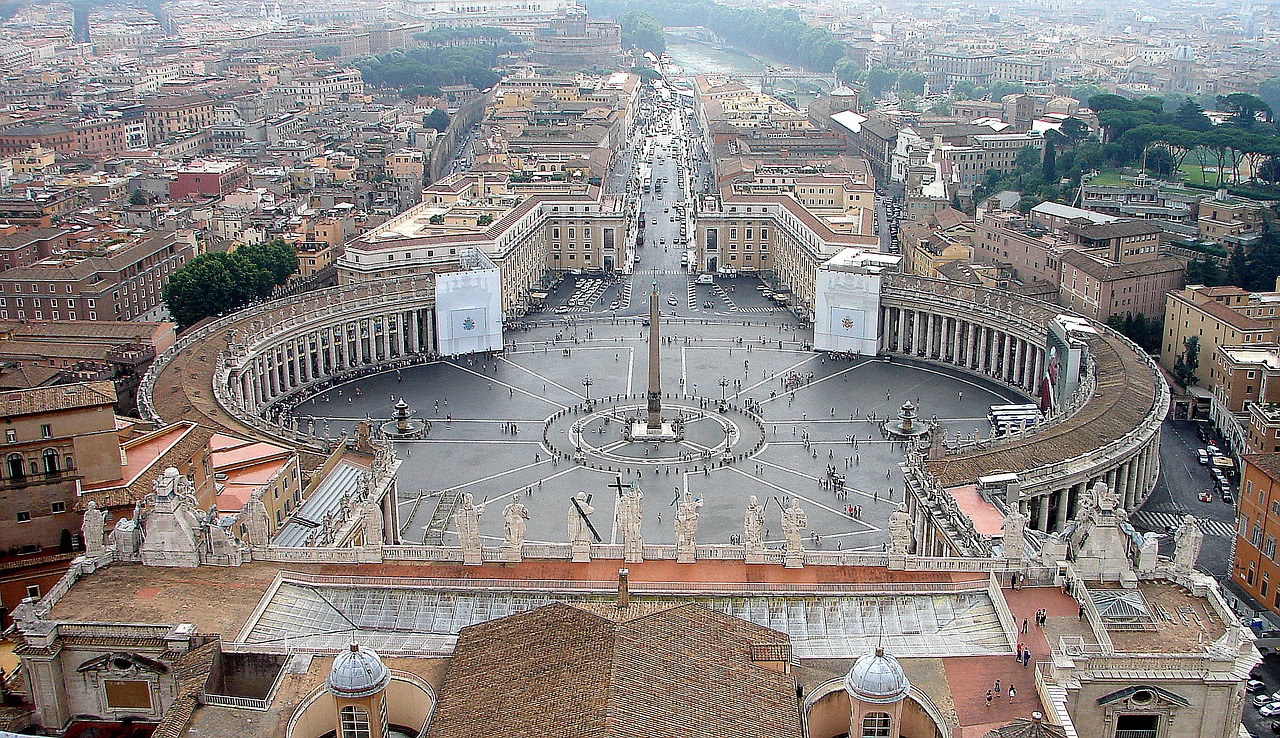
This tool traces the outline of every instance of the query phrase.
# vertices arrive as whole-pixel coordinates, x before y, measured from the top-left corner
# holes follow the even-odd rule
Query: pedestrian
[[[1019,631],[1023,634],[1027,634],[1028,630],[1028,619],[1024,618],[1022,622],[1021,631]]]
[[[993,694],[990,689],[986,691],[985,699],[987,707],[991,707],[993,700]]]
[[[994,686],[994,693],[999,694],[1002,692],[1000,679],[996,678]]]
[[[1009,701],[1012,703],[1016,697],[1016,691],[1015,686],[1011,684],[1008,689]]]
[[[1031,658],[1031,654],[1029,649],[1024,651],[1022,661],[1022,665],[1024,669],[1029,668],[1029,662]]]
[[[1084,613],[1084,607],[1082,601],[1079,605],[1078,616],[1078,620],[1082,620]]]
[[[1024,646],[1023,642],[1019,641],[1017,644],[1015,655],[1015,662],[1020,662],[1022,657]]]

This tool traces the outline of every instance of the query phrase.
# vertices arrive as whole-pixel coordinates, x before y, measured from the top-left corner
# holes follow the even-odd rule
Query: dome
[[[889,704],[899,701],[907,695],[910,689],[910,683],[896,658],[886,654],[882,648],[877,648],[874,655],[865,655],[859,658],[844,679],[844,685],[851,698],[874,704]]]
[[[337,696],[354,698],[367,697],[380,691],[387,686],[391,678],[390,670],[384,665],[376,652],[353,643],[348,650],[340,653],[335,657],[331,671],[326,681],[328,688]]]

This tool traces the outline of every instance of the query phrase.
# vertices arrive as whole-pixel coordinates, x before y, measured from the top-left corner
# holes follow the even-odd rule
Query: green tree
[[[622,15],[617,18],[622,30],[622,43],[624,47],[635,47],[659,55],[666,51],[665,33],[662,23],[650,13],[641,11],[631,11]]]
[[[1203,255],[1188,262],[1185,274],[1185,283],[1191,285],[1218,286],[1222,283],[1222,274],[1215,261]]]
[[[274,287],[285,282],[297,269],[297,256],[293,248],[282,240],[244,246],[232,253],[210,253],[199,256],[172,274],[162,293],[168,311],[180,328],[185,328],[208,317],[226,313],[239,308],[254,300],[269,296]]]
[[[842,57],[835,65],[833,71],[842,84],[851,85],[855,83],[859,74],[862,70],[861,66],[853,59],[848,57]]]
[[[1220,94],[1217,98],[1218,105],[1232,114],[1234,122],[1243,127],[1248,128],[1253,126],[1259,120],[1270,123],[1273,117],[1273,109],[1258,96],[1246,93],[1232,93],[1224,96]]]
[[[926,78],[924,74],[913,71],[903,71],[899,77],[898,82],[900,92],[907,92],[919,95],[924,94],[926,83]]]
[[[339,46],[335,45],[322,45],[312,48],[312,52],[315,58],[320,61],[335,59],[341,55],[341,50]]]
[[[447,113],[443,110],[436,108],[423,118],[423,123],[424,127],[434,129],[442,132],[447,128],[449,121]]]
[[[1056,159],[1056,145],[1054,137],[1046,136],[1045,145],[1041,167],[1043,176],[1045,180],[1051,182],[1057,180]]]
[[[129,195],[129,204],[135,206],[148,204],[148,196],[139,188],[134,188]]]
[[[1197,374],[1199,363],[1198,355],[1200,349],[1198,336],[1191,336],[1184,339],[1184,350],[1176,357],[1173,373],[1175,381],[1181,386],[1185,388],[1198,384],[1199,380]]]
[[[1194,98],[1186,97],[1183,102],[1172,115],[1171,123],[1183,129],[1201,132],[1207,131],[1212,127],[1212,123],[1206,114],[1204,110]]]
[[[1015,158],[1015,165],[1020,172],[1025,173],[1032,171],[1041,163],[1042,155],[1034,146],[1026,145],[1021,148]]]
[[[1273,111],[1280,110],[1280,77],[1273,77],[1263,82],[1259,88],[1258,95]]]

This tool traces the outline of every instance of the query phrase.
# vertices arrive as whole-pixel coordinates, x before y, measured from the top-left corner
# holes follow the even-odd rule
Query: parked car
[[[1246,690],[1251,693],[1256,693],[1265,689],[1265,683],[1259,680],[1251,679],[1246,682]]]
[[[1207,449],[1202,448],[1197,451],[1198,460],[1201,465],[1207,465],[1209,462],[1209,455]]]
[[[1222,502],[1227,504],[1234,505],[1234,499],[1233,495],[1229,489],[1223,489],[1220,494]]]
[[[1273,702],[1270,694],[1259,694],[1254,696],[1252,701],[1255,707],[1262,707]]]
[[[1259,712],[1262,716],[1271,717],[1280,716],[1280,702],[1273,702],[1260,708]]]
[[[1206,503],[1212,502],[1213,498],[1212,493],[1208,491],[1202,491],[1198,497],[1199,501]]]
[[[569,312],[570,308],[566,305],[561,305],[554,308],[554,313],[559,314],[565,314]]]

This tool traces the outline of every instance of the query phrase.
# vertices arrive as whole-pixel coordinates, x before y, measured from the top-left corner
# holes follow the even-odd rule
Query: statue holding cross
[[[643,511],[642,507],[643,493],[637,484],[623,484],[620,476],[609,487],[618,493],[617,511],[617,525],[623,536],[624,558],[627,563],[643,562],[643,542],[642,533]]]
[[[580,491],[570,499],[571,504],[568,513],[568,530],[573,562],[585,562],[590,560],[590,548],[592,539],[599,542],[600,538],[589,518],[590,514],[594,512],[594,508],[590,503],[590,499],[585,491]]]

